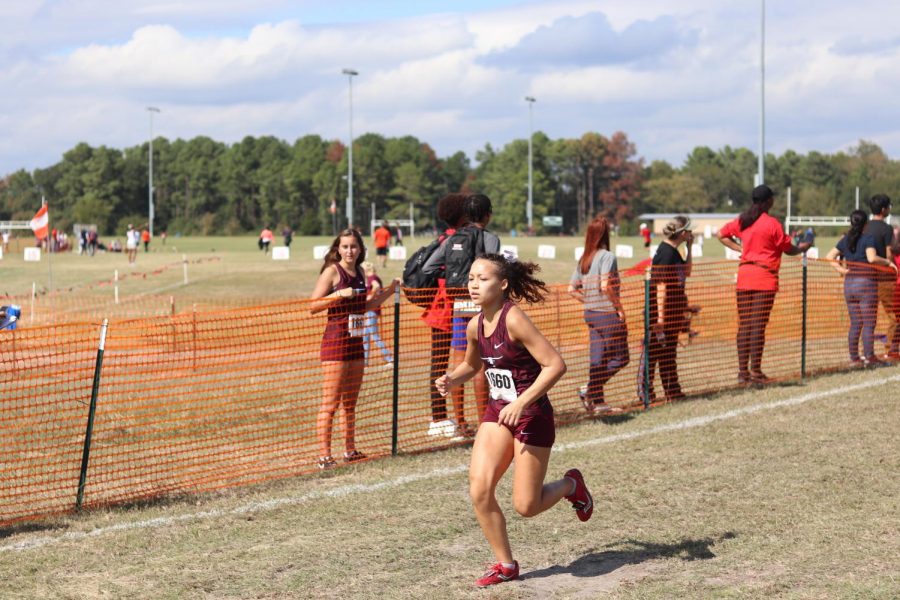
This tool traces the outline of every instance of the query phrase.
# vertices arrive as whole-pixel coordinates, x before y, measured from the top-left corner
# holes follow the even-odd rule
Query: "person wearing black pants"
[[[677,352],[679,335],[686,327],[688,306],[685,290],[686,277],[690,276],[692,265],[692,249],[693,235],[690,221],[686,216],[678,215],[665,226],[663,233],[665,240],[660,244],[652,261],[650,291],[650,314],[651,330],[649,347],[647,352],[651,402],[656,399],[651,388],[657,364],[663,388],[667,402],[678,401],[684,399],[677,371]],[[639,393],[643,396],[644,372],[642,368],[639,372]],[[682,257],[677,249],[682,243],[686,243],[686,256]]]
[[[432,418],[432,422],[437,423],[447,420],[447,406],[446,397],[441,395],[433,384],[436,379],[446,374],[448,368],[452,331],[431,328],[431,361],[430,372],[432,385],[430,389]]]

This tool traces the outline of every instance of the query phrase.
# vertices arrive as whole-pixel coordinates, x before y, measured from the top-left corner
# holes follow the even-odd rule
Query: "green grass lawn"
[[[250,304],[308,295],[312,290],[322,262],[313,258],[313,246],[331,244],[331,237],[296,237],[291,248],[292,256],[289,261],[275,261],[258,250],[255,237],[192,237],[169,239],[165,247],[155,240],[150,253],[140,252],[135,267],[129,266],[124,254],[100,253],[93,257],[79,256],[74,252],[43,256],[40,263],[25,263],[21,251],[9,252],[0,262],[0,294],[15,297],[20,301],[30,298],[33,283],[39,293],[51,289],[59,294],[82,298],[87,302],[105,303],[114,300],[113,278],[118,270],[120,302],[148,296],[173,297],[179,310],[193,303],[216,305]],[[538,261],[546,283],[567,282],[575,265],[574,248],[583,245],[583,239],[570,237],[537,237],[531,238],[502,236],[502,243],[517,246],[521,259]],[[639,237],[613,238],[612,244],[627,244],[634,247],[634,259],[619,259],[620,269],[626,269],[648,255]],[[702,260],[724,260],[724,248],[715,238],[705,241]],[[389,261],[386,268],[378,268],[383,281],[402,275],[403,261]],[[544,244],[556,245],[556,259],[537,259],[538,246]],[[409,255],[429,240],[420,238],[404,240]],[[819,246],[822,257],[838,238],[820,238]],[[184,285],[183,257],[188,261],[188,285]]]
[[[897,525],[900,463],[895,445],[900,377],[896,368],[820,377],[803,386],[775,386],[764,390],[736,391],[668,406],[613,423],[594,421],[559,429],[549,477],[577,465],[585,474],[597,504],[592,521],[580,523],[565,502],[530,520],[511,511],[509,473],[497,490],[524,579],[476,594],[485,598],[895,598],[900,594]],[[470,450],[466,447],[378,461],[329,473],[206,495],[170,499],[0,530],[0,598],[472,598],[476,593],[471,583],[492,558],[472,513],[467,494],[466,467]]]

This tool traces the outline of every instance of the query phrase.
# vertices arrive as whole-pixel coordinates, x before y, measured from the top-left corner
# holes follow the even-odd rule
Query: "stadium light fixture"
[[[349,144],[348,167],[348,194],[346,204],[347,227],[351,227],[353,219],[353,104],[352,83],[353,77],[359,75],[356,70],[349,68],[344,68],[341,73],[348,76],[349,92]]]

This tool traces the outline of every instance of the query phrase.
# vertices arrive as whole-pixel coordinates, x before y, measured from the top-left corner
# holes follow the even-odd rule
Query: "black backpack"
[[[427,245],[420,248],[409,258],[405,264],[402,277],[404,290],[408,300],[419,307],[429,308],[437,292],[439,273],[427,276],[422,270],[425,264],[431,256],[440,246],[444,239],[442,235]]]
[[[485,252],[484,239],[484,231],[480,228],[472,226],[467,226],[456,231],[446,242],[447,246],[445,250],[445,272],[446,286],[452,295],[460,295],[458,288],[467,288],[469,272],[474,261],[477,257]]]

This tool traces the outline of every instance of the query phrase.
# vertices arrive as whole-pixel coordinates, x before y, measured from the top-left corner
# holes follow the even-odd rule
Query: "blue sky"
[[[646,160],[665,159],[679,166],[695,145],[757,147],[758,108],[759,0],[560,0],[543,2],[514,0],[383,2],[352,0],[127,0],[0,0],[0,173],[50,166],[78,142],[122,148],[144,142],[150,132],[146,105],[163,109],[155,118],[155,132],[171,139],[204,135],[231,143],[247,135],[273,135],[289,140],[309,133],[347,139],[347,82],[340,69],[351,66],[361,73],[354,81],[354,130],[394,136],[412,134],[431,144],[441,156],[462,150],[472,156],[487,143],[499,146],[528,135],[528,109],[524,96],[535,96],[534,127],[553,137],[574,137],[591,130],[607,134],[624,130]],[[900,33],[900,2],[818,0],[815,4],[769,1],[767,11],[767,151],[840,151],[865,138],[880,144],[891,156],[900,156],[900,117],[894,106],[900,89]]]

